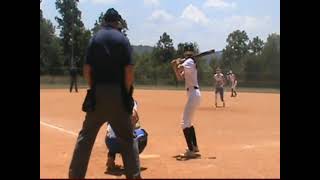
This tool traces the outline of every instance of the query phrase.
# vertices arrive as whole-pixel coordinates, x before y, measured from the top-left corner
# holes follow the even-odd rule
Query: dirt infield
[[[202,99],[201,104],[195,115],[195,125],[201,158],[184,161],[178,161],[172,157],[184,151],[186,145],[180,125],[181,116],[186,99],[185,91],[145,90],[135,90],[135,98],[139,103],[139,113],[142,127],[146,129],[149,134],[148,145],[141,156],[141,166],[145,168],[142,172],[143,178],[280,178],[280,94],[250,93],[241,93],[235,98],[230,98],[228,92],[226,96],[226,108],[213,108],[213,92],[202,92]],[[85,115],[81,110],[81,105],[86,91],[82,88],[79,93],[70,93],[65,89],[41,89],[40,94],[40,178],[67,178],[69,165],[78,131],[81,127]],[[106,125],[104,125],[99,132],[90,160],[86,178],[125,178],[124,175],[120,176],[105,174],[105,166],[107,151],[104,142]],[[117,155],[117,163],[122,164],[121,157]]]

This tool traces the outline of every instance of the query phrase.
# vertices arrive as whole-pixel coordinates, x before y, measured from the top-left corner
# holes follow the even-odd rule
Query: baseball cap
[[[104,15],[104,18],[105,22],[110,22],[121,21],[122,19],[121,15],[113,8],[109,8]]]

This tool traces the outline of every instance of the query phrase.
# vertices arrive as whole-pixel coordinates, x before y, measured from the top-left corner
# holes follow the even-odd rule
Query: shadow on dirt
[[[107,169],[105,172],[105,174],[117,176],[120,176],[125,175],[124,167],[120,166],[122,167],[118,167],[110,170],[111,169]],[[145,167],[140,167],[140,171],[144,171],[148,169]]]

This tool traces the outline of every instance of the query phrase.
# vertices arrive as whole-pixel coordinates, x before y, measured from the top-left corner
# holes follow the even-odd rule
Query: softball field
[[[207,91],[202,91],[201,104],[196,112],[194,121],[201,158],[179,161],[172,157],[184,151],[186,145],[180,125],[183,109],[187,99],[185,91],[165,90],[145,90],[137,89],[134,96],[139,104],[138,108],[141,126],[149,133],[148,145],[140,156],[143,178],[280,178],[280,93],[251,93],[239,92],[237,98],[230,98],[230,92],[225,92],[226,108],[215,108],[213,92]],[[86,92],[85,89],[80,89],[79,93],[71,93],[66,89],[40,89],[40,178],[67,178],[69,165],[78,133],[82,125],[85,114],[80,110]],[[105,174],[105,166],[107,155],[107,149],[104,142],[106,131],[106,125],[103,125],[99,133],[92,151],[86,178],[119,178],[124,179],[125,175],[113,175]],[[118,154],[116,162],[122,165],[121,156]]]

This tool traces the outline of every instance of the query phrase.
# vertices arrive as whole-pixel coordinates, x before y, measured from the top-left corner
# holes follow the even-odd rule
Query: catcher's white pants
[[[196,108],[200,105],[200,100],[201,94],[199,89],[195,89],[191,88],[187,92],[188,99],[184,109],[183,116],[181,123],[181,125],[182,129],[187,128],[192,126],[192,122]]]

